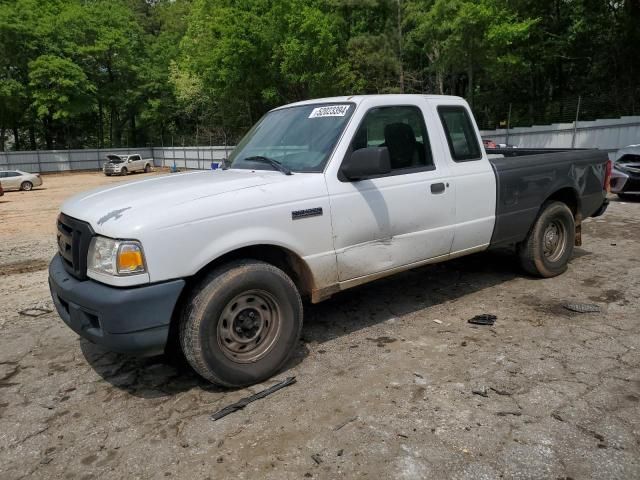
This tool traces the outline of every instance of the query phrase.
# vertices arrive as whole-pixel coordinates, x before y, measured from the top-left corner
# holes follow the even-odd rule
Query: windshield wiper
[[[270,165],[279,171],[286,175],[292,175],[292,172],[285,166],[281,163],[275,160],[265,156],[257,155],[259,156],[251,156],[244,159],[246,161],[253,161],[266,163]]]

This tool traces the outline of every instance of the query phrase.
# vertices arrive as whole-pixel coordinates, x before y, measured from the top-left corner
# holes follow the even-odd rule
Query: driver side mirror
[[[391,172],[389,150],[385,147],[369,147],[356,150],[346,157],[342,164],[341,171],[346,178],[351,181],[357,181],[376,176],[384,175]]]

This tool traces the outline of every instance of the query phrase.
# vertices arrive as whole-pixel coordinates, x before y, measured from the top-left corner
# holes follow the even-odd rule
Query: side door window
[[[420,109],[414,106],[390,106],[371,109],[366,114],[352,142],[351,151],[369,147],[387,147],[389,152],[392,174],[401,174],[413,170],[427,170],[435,168],[424,119]]]

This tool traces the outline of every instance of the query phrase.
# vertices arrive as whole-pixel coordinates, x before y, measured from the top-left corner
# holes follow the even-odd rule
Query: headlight
[[[140,242],[129,240],[116,240],[100,236],[95,236],[92,239],[89,247],[87,265],[88,270],[98,274],[117,276],[122,276],[146,273],[144,254]]]

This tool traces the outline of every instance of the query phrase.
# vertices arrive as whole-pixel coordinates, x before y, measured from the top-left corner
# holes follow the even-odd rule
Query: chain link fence
[[[640,86],[636,89],[623,92],[606,92],[596,95],[572,95],[557,99],[525,101],[515,99],[507,102],[488,101],[484,104],[477,102],[473,112],[481,130],[510,129],[516,127],[529,127],[535,125],[547,125],[559,123],[566,123],[640,115]]]

